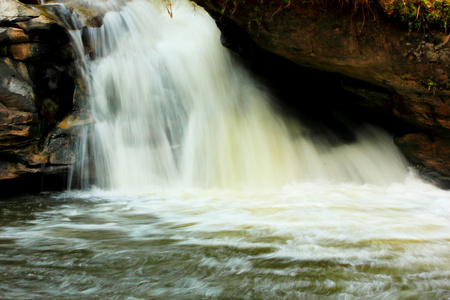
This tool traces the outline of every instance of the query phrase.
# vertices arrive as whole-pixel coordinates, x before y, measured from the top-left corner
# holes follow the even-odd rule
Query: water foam
[[[302,182],[319,180],[345,182],[371,183],[384,185],[404,181],[407,175],[407,163],[395,147],[390,136],[378,129],[367,125],[354,129],[356,141],[350,144],[342,142],[336,146],[326,139],[312,136],[296,120],[288,120],[277,114],[271,106],[272,96],[260,88],[235,57],[218,42],[220,33],[206,12],[187,1],[172,1],[173,17],[161,1],[136,0],[128,3],[119,11],[106,14],[102,29],[91,29],[90,35],[96,51],[91,55],[90,70],[92,81],[92,107],[96,121],[95,127],[96,170],[101,186],[122,190],[147,189],[160,187],[249,188],[281,187],[292,181]]]

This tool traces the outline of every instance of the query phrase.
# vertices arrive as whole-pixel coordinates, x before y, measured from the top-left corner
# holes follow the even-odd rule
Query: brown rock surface
[[[55,125],[64,120],[70,113],[74,119],[77,112],[72,113],[75,90],[79,94],[77,71],[74,62],[75,56],[67,30],[59,25],[52,19],[27,6],[16,0],[0,0],[0,163],[0,181],[3,193],[7,189],[9,180],[25,178],[32,180],[33,176],[54,172],[66,172],[73,162],[73,154],[68,146],[72,141],[70,133],[66,135]]]
[[[412,162],[426,166],[424,170],[428,175],[439,170],[443,170],[448,169],[450,158],[450,142],[448,139],[444,139],[437,136],[432,136],[422,132],[423,133],[414,133],[408,134],[400,138],[396,139],[396,143],[401,146],[405,154]],[[442,176],[439,173],[437,177]],[[449,180],[448,176],[446,179]]]
[[[450,144],[450,87],[448,79],[450,68],[450,46],[448,35],[437,32],[409,32],[375,7],[355,8],[333,2],[305,1],[286,1],[280,0],[268,1],[252,0],[246,1],[208,0],[193,1],[206,8],[215,19],[222,32],[222,40],[237,40],[237,44],[229,47],[251,57],[253,49],[252,42],[259,47],[302,66],[340,74],[345,78],[362,82],[361,86],[356,85],[346,86],[346,80],[342,80],[344,87],[362,96],[357,104],[375,111],[387,113],[408,123],[412,132],[420,132],[420,137],[427,136],[433,138],[432,147],[426,146],[431,140],[422,138],[420,147],[417,139],[408,138],[400,139],[398,145],[416,166],[423,166],[444,176],[450,176],[450,159],[449,155],[438,158],[436,153],[448,153]],[[248,35],[250,42],[245,40],[244,35]]]

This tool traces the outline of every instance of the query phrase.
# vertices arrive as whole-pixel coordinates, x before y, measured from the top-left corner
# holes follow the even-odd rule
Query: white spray
[[[92,83],[92,108],[96,123],[95,128],[97,177],[101,178],[100,185],[122,190],[147,189],[154,187],[247,188],[279,187],[294,181],[302,182],[314,180],[382,184],[403,181],[407,174],[406,163],[393,144],[390,136],[369,126],[364,126],[355,131],[356,143],[332,146],[325,140],[319,142],[310,140],[297,122],[283,119],[271,108],[269,95],[257,87],[250,75],[220,43],[220,34],[214,22],[204,10],[185,0],[173,1],[169,15],[166,5],[160,1],[135,0],[124,6],[121,12],[107,13],[102,29],[92,29],[90,33],[96,51],[90,64]]]

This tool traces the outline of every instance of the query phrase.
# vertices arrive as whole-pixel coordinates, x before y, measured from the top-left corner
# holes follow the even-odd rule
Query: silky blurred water
[[[87,79],[91,93],[91,108],[94,120],[93,138],[83,140],[92,144],[84,146],[92,153],[98,185],[104,188],[125,191],[146,190],[150,187],[183,188],[237,188],[241,189],[265,187],[279,188],[292,181],[329,180],[339,182],[353,182],[385,185],[395,182],[403,182],[408,174],[406,161],[394,144],[390,135],[369,124],[344,124],[353,137],[352,142],[341,141],[335,132],[327,137],[315,134],[299,120],[287,118],[275,108],[278,100],[244,68],[240,60],[220,44],[220,33],[211,17],[201,8],[186,0],[171,1],[171,15],[167,11],[167,5],[160,1],[135,0],[128,3],[121,10],[108,13],[101,28],[91,28],[87,32],[91,46],[96,50],[86,58]],[[297,102],[322,101],[321,99],[303,99],[302,89],[308,87],[299,87],[299,93],[291,96]]]
[[[86,32],[95,51],[86,57],[80,57],[80,70],[84,71],[91,95],[90,104],[95,124],[80,141],[80,155],[95,163],[96,188],[86,186],[84,191],[49,193],[0,200],[0,299],[413,299],[449,299],[450,293],[450,192],[441,190],[418,179],[387,133],[371,125],[361,123],[347,129],[353,135],[351,141],[314,133],[299,120],[287,118],[273,108],[273,96],[243,68],[239,60],[220,45],[220,33],[211,18],[200,8],[187,1],[171,1],[170,14],[166,2],[135,0],[105,16],[104,27]],[[82,166],[72,176],[89,183],[89,166]],[[82,54],[81,32],[72,32]],[[300,91],[296,101],[321,101],[317,99],[303,99]]]
[[[141,194],[127,194],[97,190],[66,193],[47,193],[4,200],[0,204],[0,298],[7,299],[231,299],[449,299],[450,293],[450,193],[443,191],[410,178],[408,183],[382,187],[370,185],[305,183],[286,185],[283,189],[260,191],[205,190],[156,190]]]

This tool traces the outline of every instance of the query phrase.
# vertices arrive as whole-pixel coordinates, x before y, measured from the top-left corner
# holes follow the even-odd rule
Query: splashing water
[[[173,1],[171,8],[174,16],[168,14],[166,6],[160,1],[134,1],[127,4],[121,11],[108,13],[100,30],[92,29],[90,35],[96,51],[91,62],[92,92],[92,107],[97,123],[95,127],[97,156],[97,177],[101,179],[100,186],[121,190],[132,190],[159,187],[247,188],[280,187],[292,181],[301,182],[315,180],[385,184],[404,181],[407,175],[406,164],[387,134],[367,125],[355,131],[356,143],[333,146],[326,139],[312,140],[297,121],[287,120],[275,113],[270,104],[270,96],[253,81],[250,75],[219,42],[219,32],[211,18],[201,9],[186,1]]]
[[[105,191],[76,192],[57,195],[44,194],[33,198],[0,203],[0,295],[2,299],[78,298],[159,299],[432,299],[438,300],[450,298],[450,194],[414,181],[389,187],[349,184],[326,184],[308,183],[287,185],[283,190],[263,193],[219,190],[168,190],[137,196]]]
[[[270,97],[219,43],[219,34],[214,23],[204,11],[186,1],[172,1],[172,19],[161,1],[135,0],[124,6],[121,12],[107,13],[104,27],[90,31],[96,50],[82,70],[88,70],[92,94],[91,105],[96,122],[94,148],[100,189],[41,195],[0,201],[0,299],[57,298],[186,299],[448,299],[450,295],[450,193],[424,183],[407,172],[407,166],[387,134],[368,125],[355,129],[355,142],[335,144],[324,138],[313,137],[305,127],[274,112]]]

